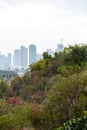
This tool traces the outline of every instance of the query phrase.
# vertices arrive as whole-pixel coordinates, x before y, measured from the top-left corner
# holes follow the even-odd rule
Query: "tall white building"
[[[0,54],[0,70],[11,70],[11,53],[7,53],[9,54],[6,56],[2,54]]]
[[[15,49],[14,51],[13,60],[13,64],[14,68],[20,68],[18,69],[23,68],[24,69],[28,67],[28,48],[24,47],[26,46],[21,46],[20,49]]]
[[[13,63],[14,69],[16,67],[20,67],[21,63],[20,65],[20,49],[15,49],[14,52],[13,59]]]
[[[28,67],[28,48],[24,47],[26,46],[21,46],[20,49],[20,57],[21,67],[25,68]]]
[[[6,70],[7,64],[6,65],[7,61],[6,56],[1,54],[0,55],[0,70]]]
[[[10,53],[8,53],[7,58],[7,64],[9,71],[11,69],[12,65],[12,54]]]

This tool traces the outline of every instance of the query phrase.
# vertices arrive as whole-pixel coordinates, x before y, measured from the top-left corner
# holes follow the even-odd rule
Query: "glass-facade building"
[[[30,45],[29,46],[29,65],[30,65],[36,62],[36,46],[32,44]]]

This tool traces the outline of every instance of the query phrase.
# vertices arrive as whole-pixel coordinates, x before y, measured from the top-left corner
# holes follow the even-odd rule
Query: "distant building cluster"
[[[27,68],[28,68],[28,66],[36,62],[37,53],[36,52],[36,46],[32,44],[28,46],[30,47],[28,48],[27,48],[24,46],[20,46],[20,49],[16,49],[14,50],[13,59],[13,68],[16,69],[23,69],[23,70]]]
[[[13,67],[16,68],[21,68],[19,67],[26,68],[28,65],[28,48],[24,47],[26,46],[21,46],[20,49],[16,49],[14,50],[13,59]]]
[[[26,46],[20,46],[20,47],[19,49],[15,49],[13,55],[10,53],[7,54],[7,56],[0,54],[0,70],[16,70],[16,71],[20,70],[24,70],[28,68],[29,66],[30,65],[36,62],[37,61],[41,60],[43,58],[42,54],[37,53],[36,46],[34,44],[30,44],[29,47],[29,48],[24,47]],[[56,51],[55,49],[56,52],[60,52],[64,50],[64,45],[62,44],[58,44],[57,47]],[[48,54],[52,56],[54,56],[54,51],[50,49],[47,49]]]
[[[0,54],[0,70],[10,70],[11,66],[11,61],[12,57],[11,52],[10,54],[9,52],[7,56]]]

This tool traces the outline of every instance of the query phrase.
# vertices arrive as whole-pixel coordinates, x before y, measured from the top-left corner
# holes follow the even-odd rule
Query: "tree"
[[[30,125],[31,113],[31,109],[32,111],[31,105],[26,103],[19,105],[15,105],[14,107],[8,104],[8,106],[5,102],[4,106],[2,105],[3,108],[1,112],[0,110],[0,130],[21,130],[25,127],[29,127],[31,124]],[[1,106],[0,108],[1,110]],[[7,107],[7,111],[6,109]]]
[[[15,96],[19,96],[21,93],[23,85],[23,81],[21,77],[17,76],[15,78],[11,80],[11,85],[13,92]]]
[[[5,80],[1,78],[0,81],[0,98],[6,98],[8,95],[9,87],[7,81],[5,81]]]
[[[52,59],[52,56],[47,53],[49,52],[44,52],[43,55],[43,59]]]
[[[81,67],[82,63],[83,63],[87,61],[87,46],[85,45],[80,46],[76,45],[73,47],[71,46],[70,48],[72,49],[71,53],[73,62],[76,64],[80,65]]]
[[[35,88],[37,87],[32,85],[28,85],[23,88],[22,97],[26,100],[30,102],[32,102],[32,96],[35,92],[37,88]]]
[[[82,45],[84,44],[78,45],[77,44],[74,46],[70,46],[67,48],[65,48],[64,53],[64,58],[63,56],[64,62],[64,63],[69,64],[76,64],[82,67],[84,64],[85,63],[87,62],[87,45]]]
[[[86,130],[87,128],[87,124],[86,126],[87,122],[87,111],[85,115],[84,113],[84,115],[80,117],[75,119],[75,118],[70,120],[63,124],[63,126],[55,130],[71,130],[69,129],[74,130]]]
[[[52,130],[60,126],[65,122],[70,119],[80,116],[86,108],[87,104],[86,100],[87,96],[87,87],[86,89],[87,83],[87,74],[83,72],[79,73],[81,74],[73,74],[72,76],[68,75],[67,77],[61,76],[57,76],[57,80],[54,84],[54,86],[50,90],[45,101],[44,107],[43,111],[45,120],[44,127],[48,130],[48,129]]]

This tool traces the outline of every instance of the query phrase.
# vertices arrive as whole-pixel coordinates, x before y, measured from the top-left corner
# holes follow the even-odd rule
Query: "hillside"
[[[82,45],[69,46],[68,48],[65,48],[63,52],[55,53],[53,58],[52,56],[51,56],[46,52],[43,53],[43,59],[38,62],[33,64],[29,67],[29,71],[22,77],[17,76],[13,79],[11,81],[10,86],[3,80],[1,80],[0,88],[1,106],[0,104],[1,110],[0,108],[1,112],[0,118],[2,122],[0,120],[0,129],[4,130],[6,128],[3,126],[8,126],[8,130],[20,130],[24,128],[24,127],[28,127],[32,126],[37,130],[53,130],[60,129],[60,128],[63,124],[69,120],[77,119],[84,116],[83,115],[84,111],[87,111],[87,46],[82,44]],[[7,118],[9,118],[8,123],[7,122]],[[13,123],[13,119],[14,117],[15,121]],[[79,129],[74,129],[77,130]]]

